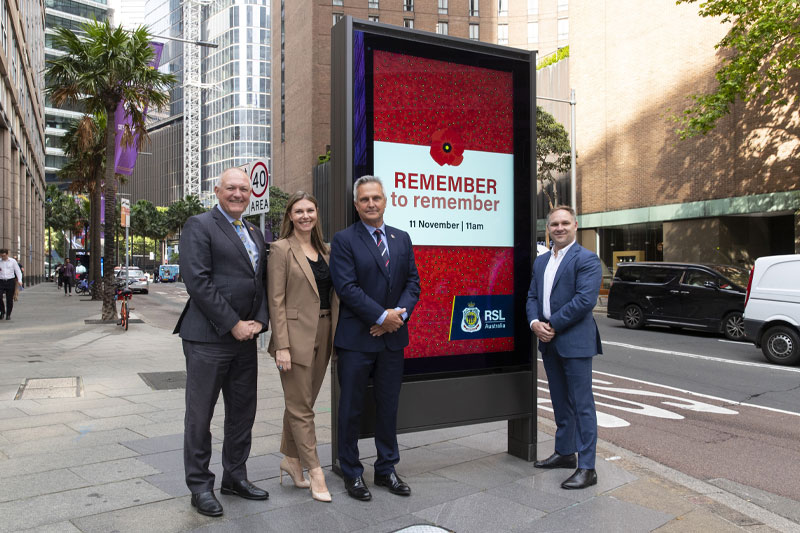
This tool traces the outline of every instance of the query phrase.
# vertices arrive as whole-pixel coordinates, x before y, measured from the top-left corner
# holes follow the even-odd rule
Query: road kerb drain
[[[29,399],[44,399],[73,398],[82,397],[84,392],[82,377],[57,377],[55,378],[26,378],[25,382],[20,385],[14,400]]]

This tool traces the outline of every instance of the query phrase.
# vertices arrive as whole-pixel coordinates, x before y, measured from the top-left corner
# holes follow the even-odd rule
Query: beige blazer
[[[311,365],[320,308],[320,299],[314,275],[298,239],[292,235],[287,238],[276,241],[271,244],[268,262],[268,304],[272,331],[268,350],[273,358],[278,349],[289,349],[292,362],[307,366]],[[335,332],[338,318],[339,302],[335,292],[331,289],[332,332]],[[329,255],[323,255],[325,261],[329,264]]]

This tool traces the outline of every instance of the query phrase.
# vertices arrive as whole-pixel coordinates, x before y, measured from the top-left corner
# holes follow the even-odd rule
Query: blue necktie
[[[387,248],[385,243],[382,237],[382,232],[380,229],[376,229],[374,233],[375,238],[377,243],[378,250],[381,256],[385,261],[385,267],[388,268],[389,262],[389,257]]]
[[[254,249],[254,245],[251,241],[247,236],[242,222],[241,220],[233,220],[233,224],[237,233],[245,247],[249,256],[254,271],[256,267],[256,250]]]

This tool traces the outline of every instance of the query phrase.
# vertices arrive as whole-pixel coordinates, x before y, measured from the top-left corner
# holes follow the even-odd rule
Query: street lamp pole
[[[576,154],[576,104],[575,89],[570,89],[570,100],[539,96],[535,97],[542,100],[566,103],[570,105],[571,124],[570,133],[570,140],[571,148],[570,152],[571,164],[570,170],[571,180],[570,204],[577,213],[578,209],[577,200]]]

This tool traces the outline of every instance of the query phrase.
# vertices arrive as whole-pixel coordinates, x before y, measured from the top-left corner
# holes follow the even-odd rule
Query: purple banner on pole
[[[114,117],[116,126],[115,149],[115,173],[127,175],[131,175],[136,162],[138,151],[138,135],[134,135],[133,142],[127,146],[122,146],[122,138],[126,126],[131,126],[132,122],[130,116],[125,112],[124,101],[120,101]],[[150,68],[158,69],[163,48],[163,43],[151,42],[150,45],[154,52],[154,57],[150,64]],[[144,114],[146,115],[147,107],[145,107]]]

